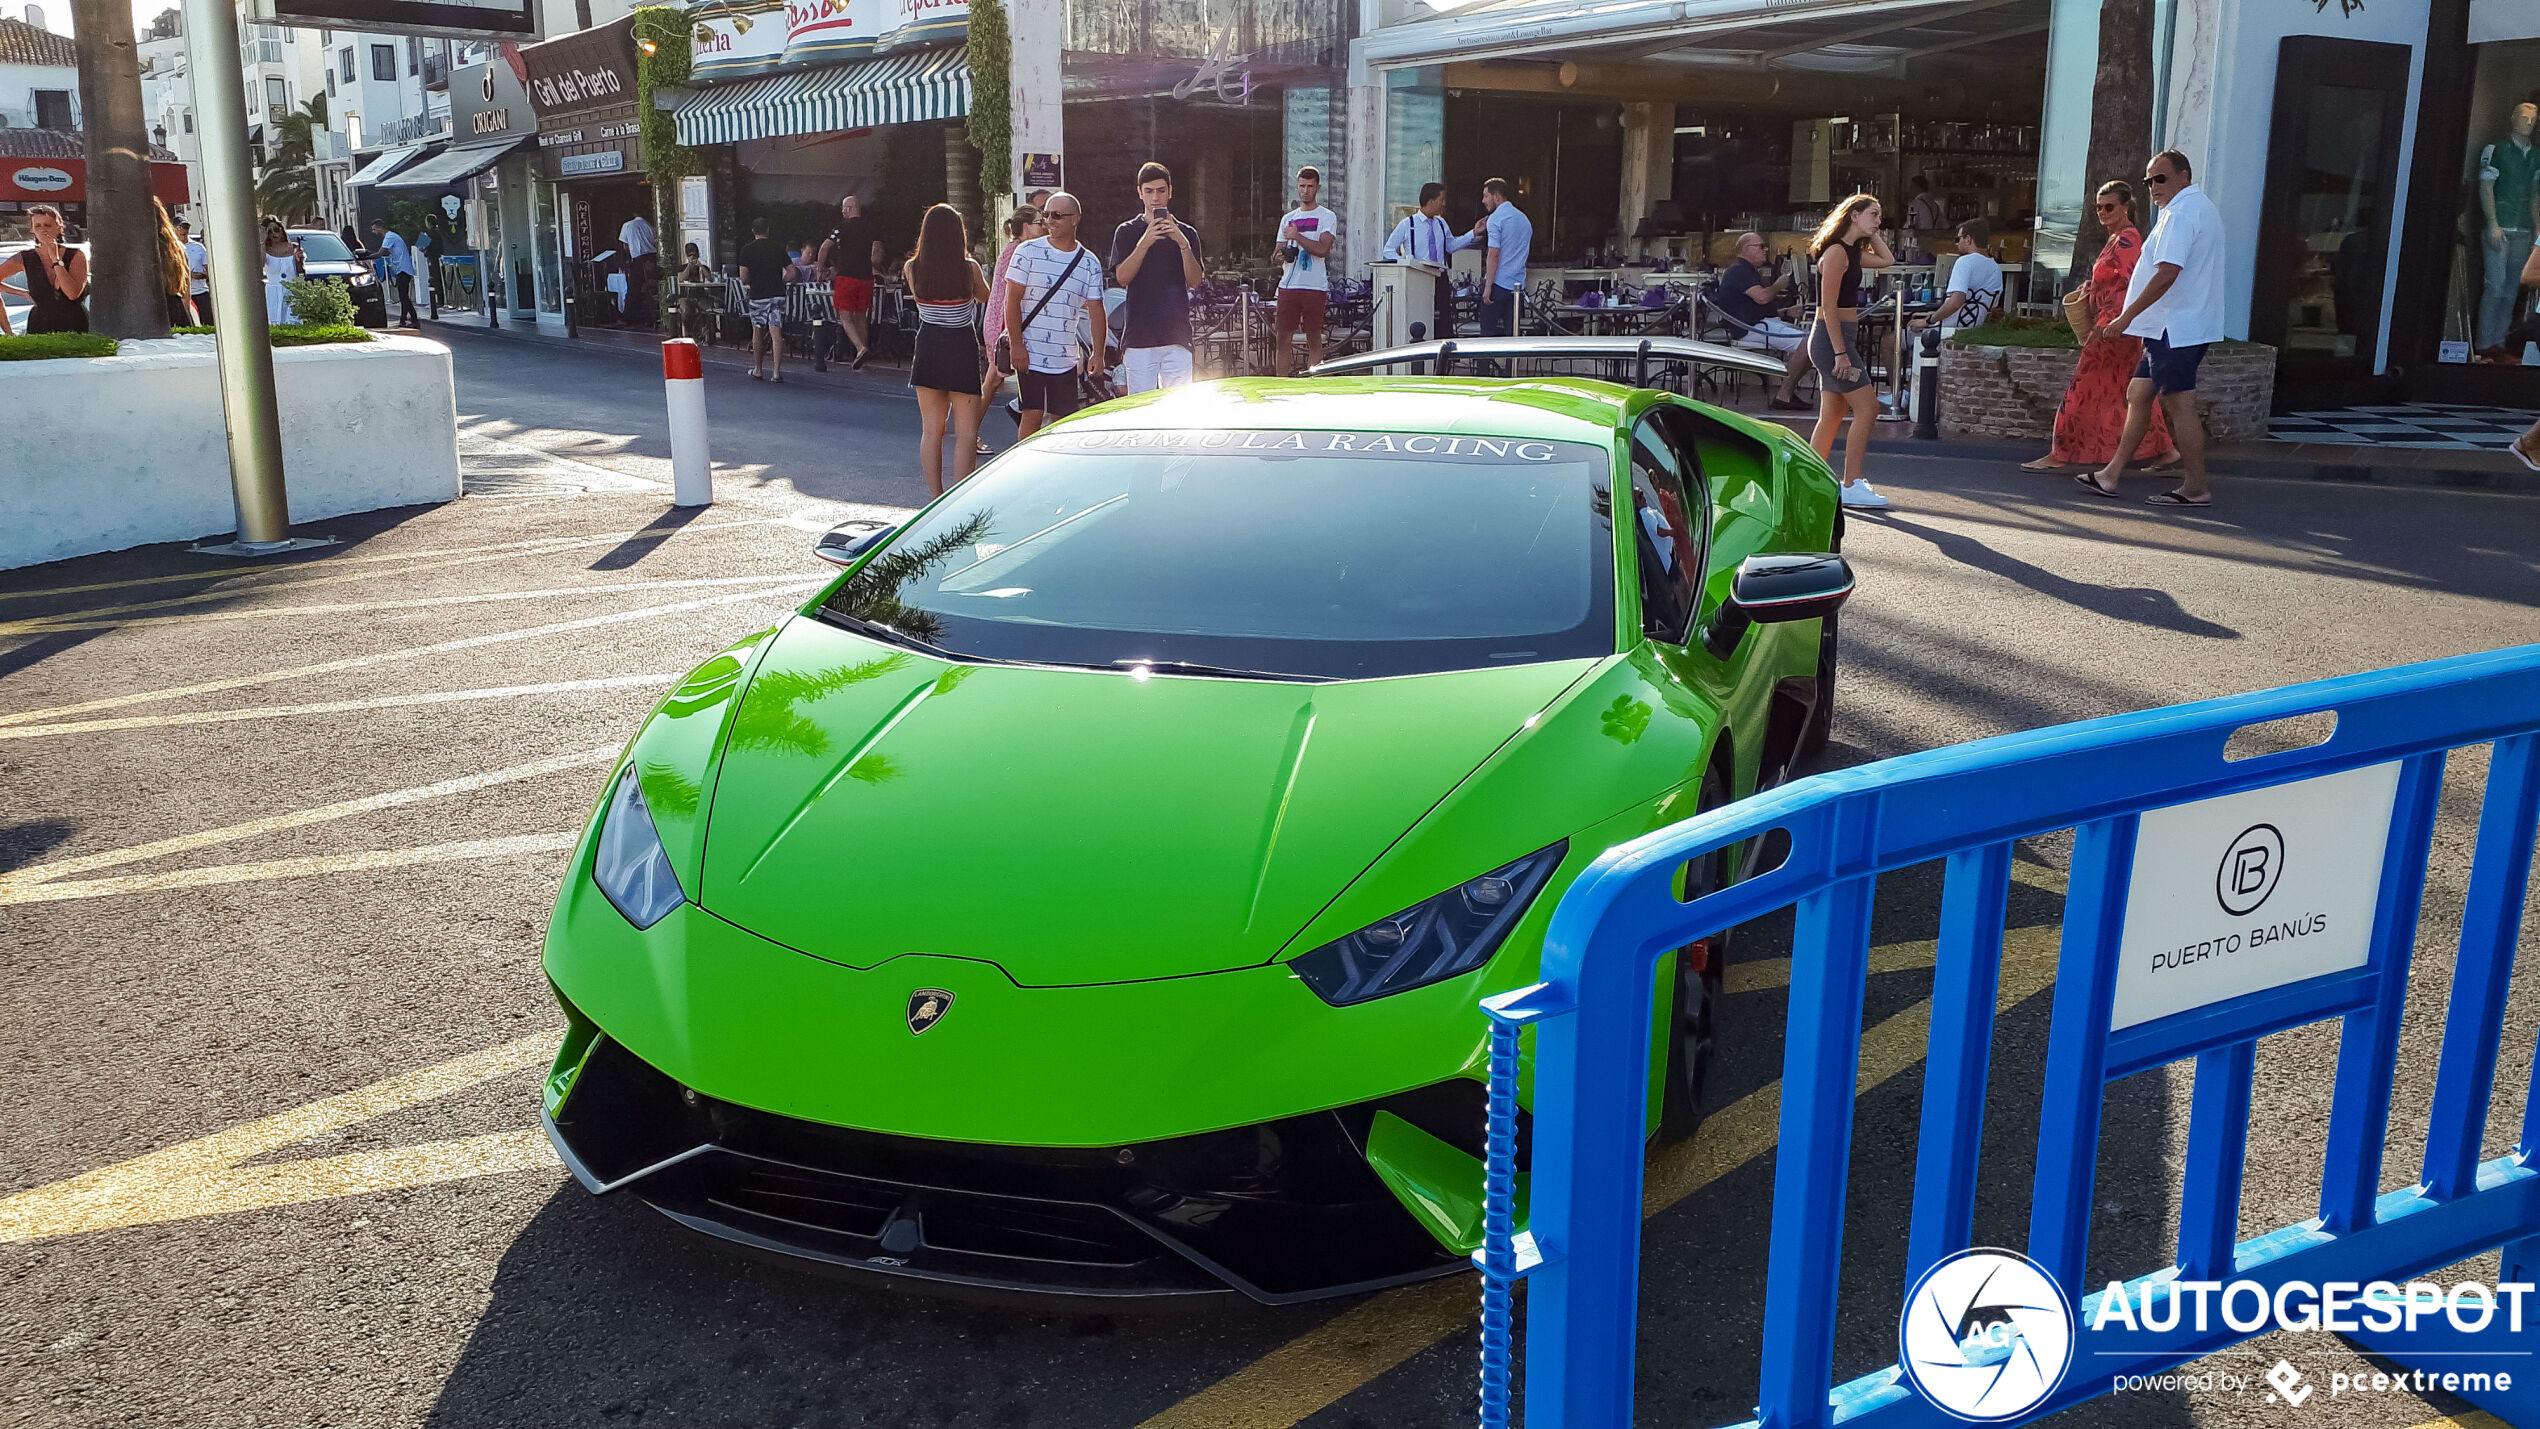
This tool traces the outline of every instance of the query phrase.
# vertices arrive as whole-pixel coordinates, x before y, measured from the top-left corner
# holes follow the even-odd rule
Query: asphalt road
[[[316,524],[344,544],[321,556],[247,567],[159,547],[0,576],[0,1007],[0,1425],[1063,1425],[1081,1429],[1457,1425],[1472,1414],[1473,1287],[1449,1281],[1349,1303],[1176,1318],[1038,1316],[883,1293],[741,1261],[629,1203],[589,1198],[555,1164],[536,1128],[536,1081],[556,1025],[536,956],[565,848],[634,720],[675,676],[812,589],[811,533],[846,515],[912,505],[914,405],[885,377],[843,391],[709,375],[720,503],[669,516],[656,370],[645,357],[455,336],[471,495],[454,504]],[[2190,516],[2090,501],[2003,464],[1876,458],[1894,513],[1854,522],[1848,550],[1863,580],[1848,617],[1836,764],[2001,732],[2540,638],[2540,499],[2224,479],[2217,508]],[[1644,1423],[1729,1424],[1752,1406],[1787,930],[1769,923],[1740,932],[1713,1120],[1651,1170],[1665,1205],[1648,1227],[1640,1381]],[[1882,954],[1872,985],[1845,1271],[1857,1306],[1838,1326],[1842,1375],[1891,1359],[1928,973],[1908,948]],[[2184,1066],[2111,1089],[2092,1275],[2135,1274],[2169,1260],[2191,1076]],[[2256,1388],[2099,1400],[2072,1423],[2410,1427],[2463,1407],[2407,1394],[2274,1404],[2256,1378],[2283,1356],[2318,1383],[2364,1363],[2327,1335],[2261,1340],[2213,1362]],[[2244,1232],[2311,1215],[2337,1033],[2326,1026],[2268,1039],[2260,1055]],[[2385,1182],[2414,1179],[2483,756],[2451,762]],[[2030,957],[2008,969],[1978,1239],[2022,1245],[2051,971]],[[1873,942],[1885,950],[1932,936],[1939,879],[1927,868],[1885,880]],[[2488,1152],[2511,1144],[2540,1017],[2516,989]],[[2066,840],[2026,848],[2013,925],[2051,930]]]

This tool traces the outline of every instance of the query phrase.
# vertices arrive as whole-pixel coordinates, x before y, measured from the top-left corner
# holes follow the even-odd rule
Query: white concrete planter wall
[[[9,413],[0,449],[0,569],[87,554],[230,533],[235,529],[225,427],[212,337],[191,336],[125,344],[110,358],[0,363],[0,412]],[[385,337],[371,343],[276,349],[274,353],[290,510],[295,524],[390,507],[448,501],[461,495],[451,361],[446,346],[421,339]]]

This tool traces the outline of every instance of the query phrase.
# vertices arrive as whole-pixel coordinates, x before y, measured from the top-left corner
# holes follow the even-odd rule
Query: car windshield
[[[320,231],[293,232],[292,238],[300,244],[307,260],[323,262],[342,262],[353,261],[353,255],[337,235]]]
[[[824,619],[964,658],[1110,667],[1150,662],[1166,673],[1268,674],[1309,679],[1365,678],[1600,656],[1614,650],[1612,556],[1606,451],[1590,445],[1491,437],[1315,431],[1055,431],[1014,450],[913,522],[817,608]]]

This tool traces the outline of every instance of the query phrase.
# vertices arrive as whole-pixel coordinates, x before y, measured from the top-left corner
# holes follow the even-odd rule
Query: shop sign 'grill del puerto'
[[[971,77],[961,48],[935,48],[837,66],[775,74],[703,91],[684,102],[674,115],[680,143],[695,146],[967,116],[971,98]]]
[[[2512,1151],[2481,1159],[2540,806],[2540,645],[1990,739],[1809,778],[1613,849],[1567,891],[1551,920],[1539,983],[1485,1001],[1492,1023],[1485,1194],[1482,1422],[1509,1422],[1512,1283],[1527,1279],[1525,1422],[1533,1429],[1622,1429],[1631,1423],[1653,968],[1658,958],[1711,932],[1790,907],[1795,913],[1756,1421],[1764,1429],[2024,1423],[2284,1325],[2289,1295],[2308,1289],[2322,1314],[2343,1287],[2347,1338],[2415,1370],[2458,1373],[2464,1397],[2516,1424],[2540,1421],[2540,1104],[2527,1097]],[[1876,878],[1937,859],[1946,862],[1908,1240],[1895,1298],[1838,1295]],[[2014,840],[2076,830],[2061,927],[2025,1255],[1971,1247]],[[2395,1068],[2443,770],[2450,751],[2484,744],[2488,764],[2418,1182],[2382,1192]],[[2107,1082],[2191,1058],[2195,1066],[2174,1265],[2110,1267],[2135,1278],[2096,1288],[2085,1282]],[[2332,1109],[2319,1131],[2318,1217],[2244,1241],[2237,1236],[2257,1038],[2341,1018]],[[2430,1312],[2412,1279],[2502,1247],[2497,1279],[2489,1318]],[[1899,1317],[1900,1363],[1839,1385],[1832,1383],[1837,1312]],[[1735,845],[1789,850],[1780,864],[1687,903],[1673,891],[1677,869]],[[2225,754],[2237,730],[2327,712],[2336,724],[2323,743],[2242,758]],[[1532,1030],[1530,1225],[1516,1229],[1519,1038]],[[2280,1367],[2268,1382],[2290,1394],[2299,1372]]]

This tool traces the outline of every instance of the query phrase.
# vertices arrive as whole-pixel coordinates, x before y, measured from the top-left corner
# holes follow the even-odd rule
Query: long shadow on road
[[[1890,516],[1879,524],[1928,542],[1953,561],[2000,576],[2033,592],[2113,619],[2187,635],[2226,640],[2240,638],[2238,630],[2189,614],[2170,592],[2150,587],[2116,587],[2071,579],[1995,549],[1972,537]]]

